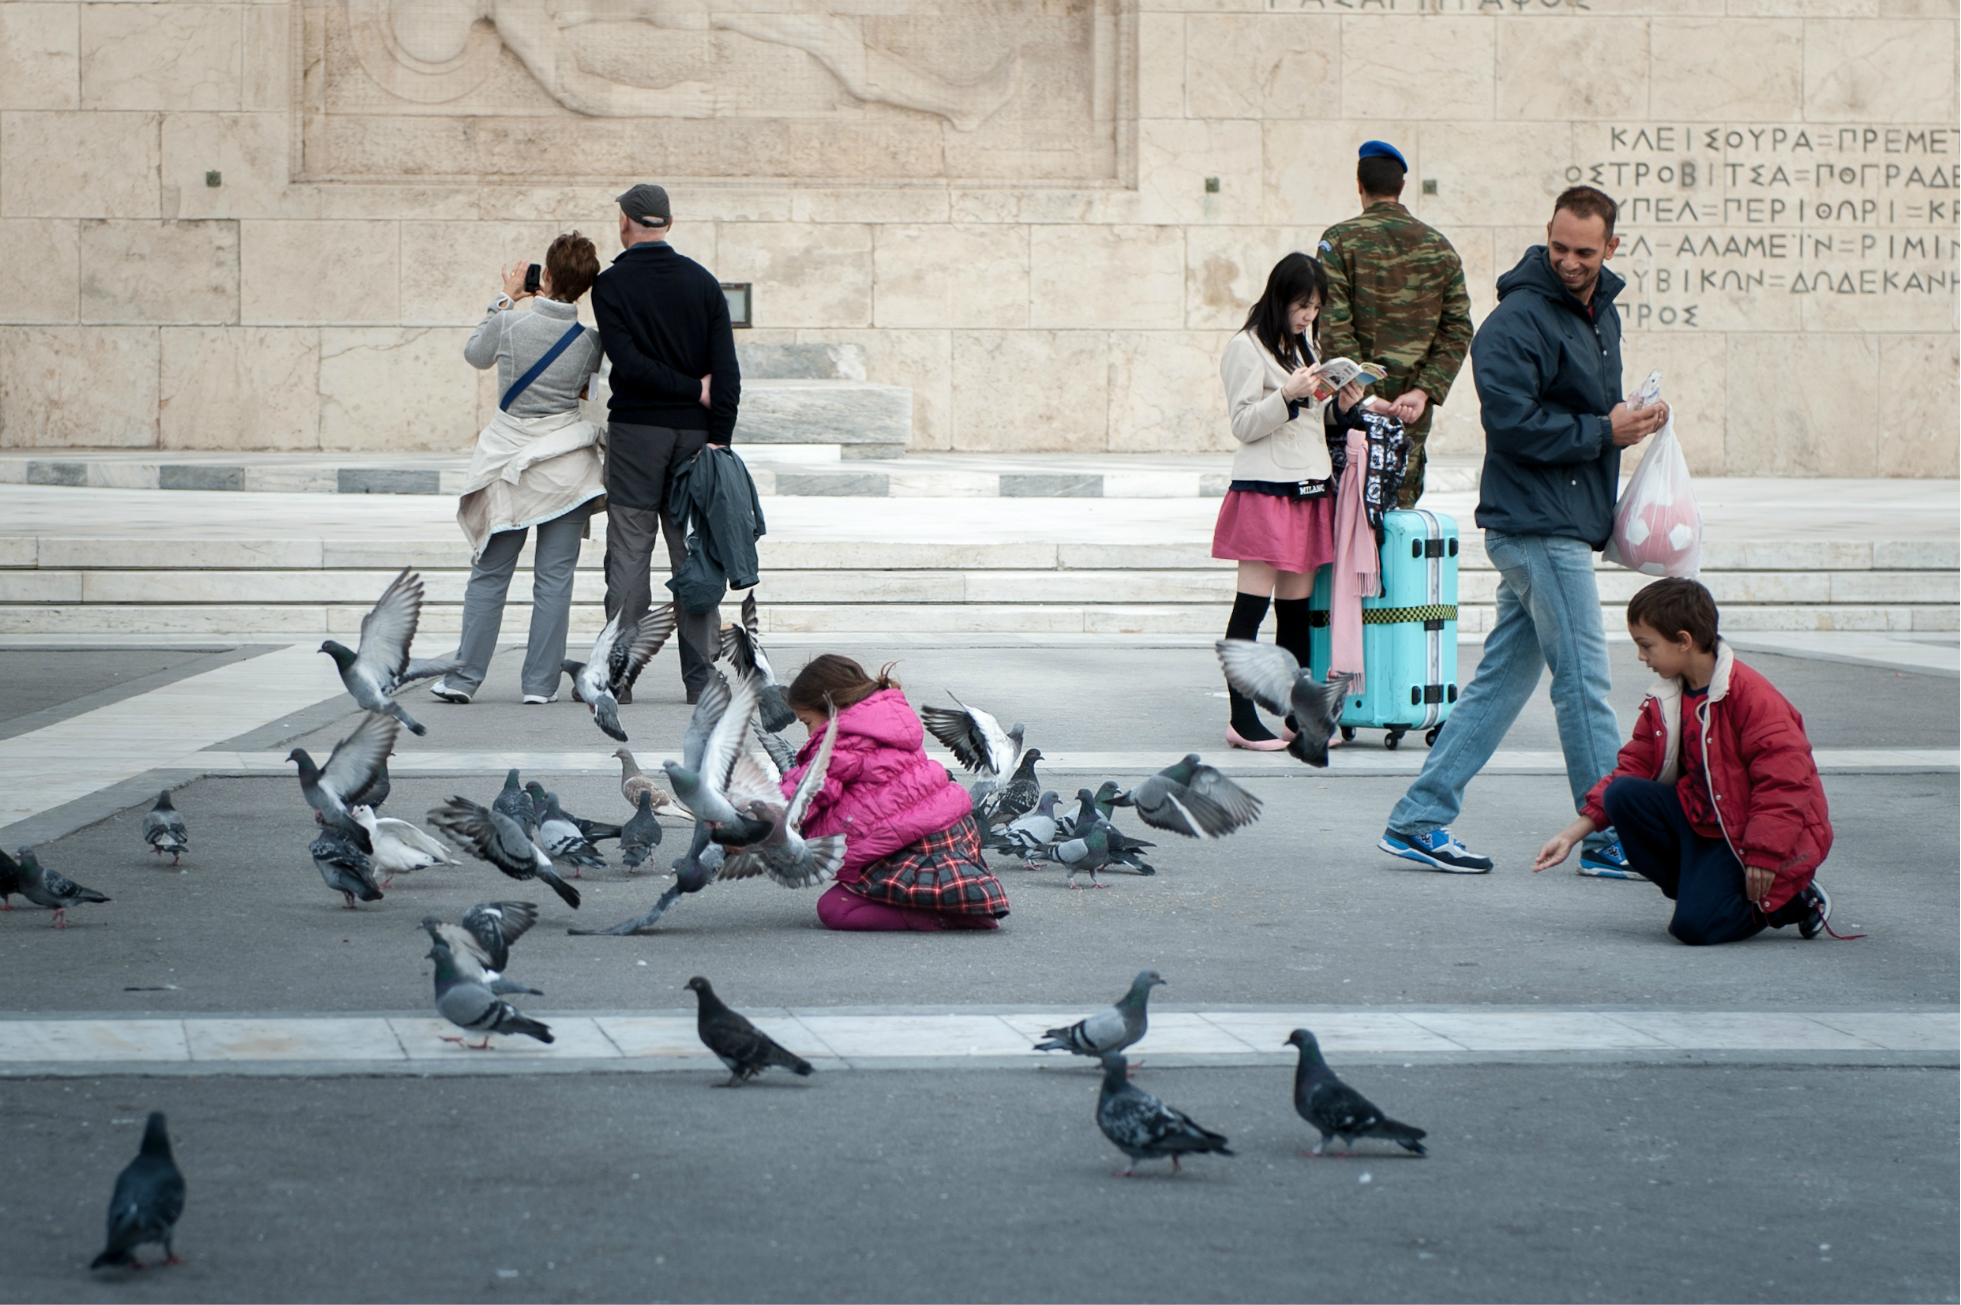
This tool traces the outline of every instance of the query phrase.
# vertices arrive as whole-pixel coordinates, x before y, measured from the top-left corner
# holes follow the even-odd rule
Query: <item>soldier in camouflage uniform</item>
[[[1417,219],[1399,202],[1406,166],[1398,150],[1382,141],[1363,144],[1357,171],[1364,213],[1326,229],[1317,248],[1329,282],[1328,300],[1319,317],[1319,343],[1322,355],[1375,363],[1387,372],[1375,390],[1405,423],[1413,446],[1398,505],[1413,507],[1424,489],[1424,449],[1434,406],[1443,403],[1472,343],[1473,329],[1460,258],[1445,237]]]

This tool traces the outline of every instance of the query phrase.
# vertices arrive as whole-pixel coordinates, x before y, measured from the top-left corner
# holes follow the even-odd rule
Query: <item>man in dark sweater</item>
[[[1593,558],[1611,533],[1621,451],[1660,429],[1668,414],[1665,403],[1635,410],[1622,401],[1621,327],[1614,299],[1625,282],[1603,264],[1615,251],[1615,201],[1592,187],[1577,186],[1559,195],[1545,245],[1532,247],[1498,282],[1499,303],[1476,333],[1471,353],[1487,446],[1476,515],[1487,555],[1500,576],[1494,622],[1472,681],[1465,687],[1416,781],[1391,813],[1380,849],[1447,873],[1487,873],[1494,863],[1459,844],[1447,827],[1461,809],[1465,788],[1490,760],[1549,666],[1556,719],[1576,811],[1599,779],[1614,769],[1621,736],[1607,696],[1611,677]],[[1581,857],[1580,874],[1635,879],[1609,829],[1591,835]]]
[[[715,275],[667,244],[673,225],[668,195],[659,185],[638,184],[619,196],[621,253],[593,284],[592,302],[604,352],[612,363],[606,471],[608,519],[605,565],[607,613],[636,621],[652,606],[651,557],[657,534],[664,535],[672,573],[686,560],[686,542],[665,507],[672,475],[707,445],[728,446],[737,419],[740,378],[726,298]],[[689,703],[694,702],[711,674],[711,658],[719,640],[719,608],[699,615],[678,611],[679,656]]]

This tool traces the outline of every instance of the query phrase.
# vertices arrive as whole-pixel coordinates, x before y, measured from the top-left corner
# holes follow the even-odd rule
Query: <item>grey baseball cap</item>
[[[640,182],[617,197],[617,202],[628,217],[645,226],[667,226],[671,221],[671,208],[667,193],[662,186]]]

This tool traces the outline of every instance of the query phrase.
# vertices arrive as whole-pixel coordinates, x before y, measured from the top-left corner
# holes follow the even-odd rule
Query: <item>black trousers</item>
[[[1710,945],[1749,938],[1767,927],[1763,915],[1746,896],[1744,868],[1723,838],[1704,838],[1690,825],[1673,785],[1627,776],[1612,781],[1602,799],[1630,866],[1659,887],[1677,905],[1667,931],[1688,945]]]
[[[686,560],[686,544],[678,524],[665,511],[668,487],[674,473],[705,447],[707,432],[609,422],[607,456],[608,519],[604,568],[606,581],[605,609],[609,617],[623,613],[626,620],[638,620],[654,605],[651,575],[652,556],[656,540],[664,537],[671,576]],[[677,607],[677,637],[683,686],[697,692],[710,680],[713,653],[720,639],[719,608],[697,616]]]

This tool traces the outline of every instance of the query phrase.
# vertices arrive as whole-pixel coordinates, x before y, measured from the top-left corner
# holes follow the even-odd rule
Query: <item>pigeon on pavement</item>
[[[1083,830],[1096,818],[1111,819],[1116,796],[1122,789],[1115,781],[1106,780],[1093,795],[1088,789],[1078,789],[1077,796],[1079,805],[1076,811],[1057,816],[1058,835],[1065,838],[1076,835],[1079,824]]]
[[[1043,791],[1035,772],[1036,763],[1042,759],[1041,750],[1031,747],[1022,752],[1018,763],[1011,777],[975,803],[974,816],[983,832],[995,826],[1004,826],[1034,810]]]
[[[1262,801],[1212,767],[1203,764],[1197,754],[1190,754],[1111,800],[1115,806],[1134,806],[1147,825],[1203,840],[1221,837],[1258,820]]]
[[[410,683],[462,669],[464,662],[409,658],[409,649],[417,629],[424,590],[421,578],[406,568],[398,574],[362,621],[358,652],[330,638],[318,650],[331,656],[344,686],[363,709],[394,718],[420,737],[428,732],[395,701],[393,695]]]
[[[297,763],[299,783],[306,801],[314,808],[321,823],[350,835],[363,852],[371,851],[366,833],[348,813],[347,803],[369,786],[393,748],[399,727],[393,719],[371,712],[365,713],[352,733],[336,744],[324,767],[317,767],[305,749],[294,748],[285,760]]]
[[[720,659],[728,661],[741,674],[755,674],[758,684],[758,712],[761,729],[771,735],[779,733],[796,719],[760,641],[760,623],[755,592],[752,588],[742,602],[740,623],[724,627],[721,632]]]
[[[435,963],[434,983],[437,1009],[448,1021],[469,1033],[481,1034],[484,1041],[473,1046],[464,1038],[442,1037],[474,1050],[488,1050],[490,1034],[525,1035],[547,1044],[555,1041],[548,1026],[525,1016],[509,1003],[496,995],[483,983],[463,976],[451,947],[438,938],[433,941],[428,957]]]
[[[626,822],[620,838],[622,865],[629,870],[636,869],[645,863],[652,850],[660,844],[664,830],[654,813],[651,783],[647,788],[640,789],[637,813]]]
[[[1076,881],[1076,873],[1087,870],[1091,876],[1091,888],[1103,888],[1097,873],[1110,862],[1109,841],[1113,827],[1107,822],[1098,820],[1085,835],[1046,846],[1029,853],[1024,858],[1026,863],[1055,863],[1066,867],[1068,888],[1075,889],[1082,887]]]
[[[927,705],[919,710],[927,731],[949,749],[966,769],[983,775],[998,776],[1014,772],[1023,749],[1025,726],[1018,722],[1010,729],[1004,731],[993,714],[967,705],[949,691],[959,710]]]
[[[1286,749],[1295,758],[1312,766],[1327,767],[1329,740],[1338,723],[1350,676],[1332,676],[1325,684],[1314,679],[1309,669],[1302,667],[1291,652],[1279,645],[1227,638],[1215,644],[1229,686],[1283,717],[1296,732]]]
[[[648,661],[658,652],[675,628],[676,618],[672,602],[647,612],[636,623],[622,624],[620,612],[613,615],[595,641],[589,660],[583,664],[566,662],[567,669],[578,667],[574,673],[574,696],[588,705],[596,724],[605,734],[623,743],[629,739],[618,719],[618,694],[629,690]]]
[[[1427,1135],[1425,1130],[1387,1118],[1379,1109],[1339,1079],[1323,1058],[1317,1039],[1308,1029],[1295,1029],[1285,1042],[1300,1049],[1293,1090],[1294,1106],[1302,1118],[1318,1129],[1321,1138],[1307,1155],[1320,1156],[1337,1136],[1352,1152],[1353,1140],[1370,1136],[1391,1141],[1419,1156],[1428,1154],[1421,1140]]]
[[[593,820],[579,816],[565,810],[560,803],[559,810],[561,818],[571,823],[587,841],[594,844],[607,839],[618,839],[623,831],[620,824]],[[556,795],[545,791],[541,785],[534,781],[526,785],[526,790],[532,797],[541,822]]]
[[[672,796],[643,772],[629,749],[621,747],[612,755],[621,761],[621,775],[620,790],[628,805],[638,807],[641,792],[650,793],[654,808],[658,812],[673,804]]]
[[[357,909],[356,900],[373,902],[383,899],[383,894],[373,878],[373,867],[369,857],[347,832],[330,826],[322,829],[308,849],[315,867],[330,890],[342,893],[346,909]]]
[[[23,876],[21,865],[10,856],[0,849],[0,911],[10,911],[14,909],[9,897],[23,894],[22,880]]]
[[[811,1064],[782,1047],[721,1001],[706,978],[695,976],[683,985],[698,995],[698,1037],[731,1071],[731,1078],[723,1086],[735,1087],[773,1066],[783,1067],[802,1077],[814,1073]]]
[[[532,795],[520,783],[518,768],[510,768],[507,772],[502,789],[493,801],[492,809],[517,823],[528,832],[535,831],[541,816]]]
[[[177,866],[182,855],[188,848],[188,832],[183,816],[174,807],[168,790],[163,790],[153,808],[144,817],[142,828],[143,837],[156,854],[171,854],[173,867]]]
[[[460,796],[453,796],[446,804],[427,813],[430,824],[461,849],[491,864],[508,876],[519,881],[538,879],[550,886],[566,904],[577,910],[581,895],[558,875],[548,854],[533,839],[522,824],[496,809],[482,807]],[[529,799],[520,791],[518,796],[529,804]]]
[[[373,869],[382,876],[380,888],[391,887],[395,876],[442,864],[460,864],[441,842],[410,822],[393,818],[379,817],[366,805],[354,802],[347,810],[366,833],[373,850],[371,857]]]
[[[754,675],[741,675],[732,683],[719,672],[714,672],[702,692],[683,738],[683,760],[662,762],[675,796],[697,816],[713,824],[744,825],[748,819],[736,810],[726,794],[727,781],[748,738],[756,704],[757,683]]]
[[[148,1267],[134,1257],[138,1246],[160,1243],[165,1252],[164,1266],[185,1263],[172,1250],[173,1228],[183,1212],[186,1196],[186,1182],[174,1159],[163,1112],[149,1113],[139,1153],[118,1175],[108,1208],[105,1249],[90,1263],[91,1270],[115,1265],[138,1269]]]
[[[1170,1157],[1174,1174],[1180,1172],[1180,1157],[1185,1154],[1210,1153],[1232,1156],[1226,1137],[1197,1125],[1192,1119],[1129,1082],[1127,1062],[1122,1055],[1114,1054],[1103,1058],[1104,1072],[1097,1108],[1097,1121],[1102,1133],[1130,1159],[1130,1166],[1115,1176],[1132,1178],[1139,1160]]]
[[[448,947],[459,978],[481,984],[495,995],[544,995],[542,991],[503,977],[497,967],[491,966],[480,939],[468,929],[447,923],[434,916],[425,916],[420,923],[432,940]]]
[[[536,841],[556,863],[570,864],[573,868],[572,877],[579,878],[581,868],[605,868],[604,858],[575,822],[564,815],[556,794],[544,791],[535,781],[527,787],[541,812],[536,834]]]
[[[580,936],[628,936],[649,934],[667,910],[682,896],[700,891],[718,878],[724,862],[724,848],[713,843],[707,821],[697,818],[689,850],[672,864],[676,882],[662,893],[653,906],[642,915],[609,928],[592,930],[569,928],[568,934]]]
[[[1112,1006],[1069,1026],[1048,1030],[1043,1041],[1035,1045],[1036,1051],[1065,1050],[1077,1055],[1099,1058],[1124,1051],[1144,1037],[1148,1027],[1148,1002],[1150,990],[1166,983],[1156,970],[1145,970],[1137,975],[1127,993]]]
[[[42,867],[31,847],[21,847],[19,851],[19,892],[30,902],[54,910],[53,927],[66,929],[65,911],[71,906],[80,903],[107,903],[112,900],[107,896],[78,884],[58,872]]]
[[[829,770],[837,732],[837,713],[833,708],[816,754],[786,804],[777,785],[772,783],[750,756],[740,757],[732,775],[732,794],[739,792],[743,811],[750,819],[767,824],[768,832],[759,840],[728,855],[719,877],[726,880],[738,880],[762,873],[785,887],[805,887],[834,877],[845,856],[845,835],[835,834],[804,839],[800,828],[812,800],[822,788]]]
[[[1053,791],[1046,791],[1035,810],[1012,822],[983,846],[1024,857],[1054,842],[1059,831],[1055,810],[1059,795]]]

